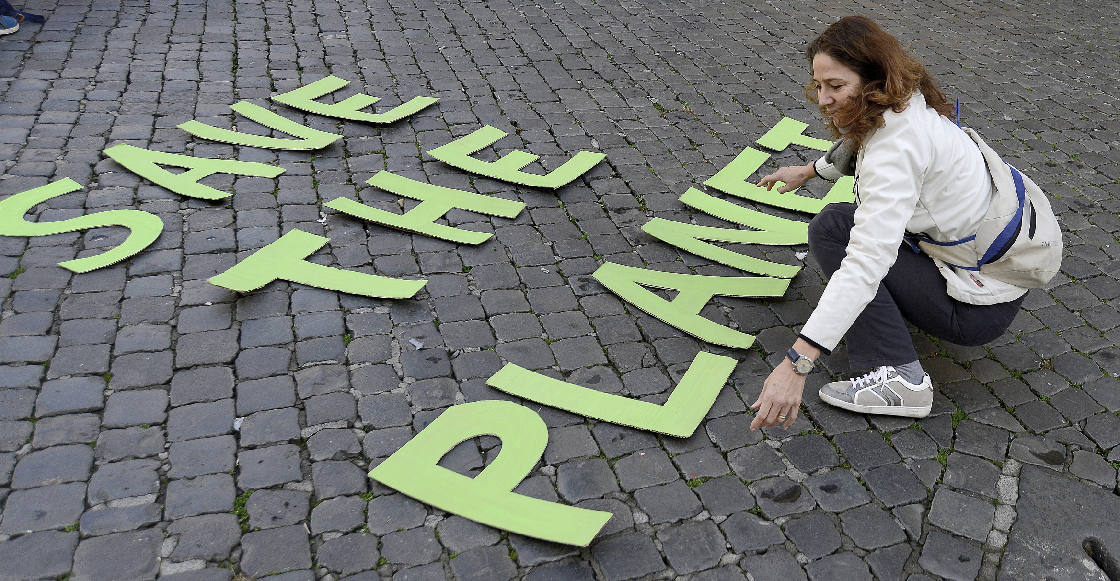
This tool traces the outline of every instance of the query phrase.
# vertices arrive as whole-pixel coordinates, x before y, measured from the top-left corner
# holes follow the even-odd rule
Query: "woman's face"
[[[819,86],[818,95],[819,105],[826,110],[830,117],[834,117],[835,113],[859,98],[862,88],[862,81],[858,73],[842,64],[826,53],[820,52],[814,58],[812,64],[814,81]]]

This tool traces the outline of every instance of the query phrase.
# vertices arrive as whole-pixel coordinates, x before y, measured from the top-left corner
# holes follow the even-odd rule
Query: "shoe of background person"
[[[924,374],[923,381],[919,384],[912,384],[904,380],[892,366],[883,366],[863,376],[846,381],[832,382],[821,388],[819,392],[820,398],[831,405],[856,412],[919,418],[925,417],[931,412],[933,397],[932,383],[928,374]]]
[[[15,18],[8,16],[0,16],[0,36],[14,33],[18,31],[19,27],[19,23]]]

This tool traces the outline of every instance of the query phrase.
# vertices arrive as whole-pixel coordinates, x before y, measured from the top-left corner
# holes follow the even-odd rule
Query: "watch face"
[[[800,356],[794,363],[795,371],[803,375],[807,374],[813,369],[814,365],[813,361],[804,356]]]

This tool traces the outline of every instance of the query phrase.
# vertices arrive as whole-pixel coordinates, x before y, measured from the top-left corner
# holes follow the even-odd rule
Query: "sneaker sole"
[[[1,29],[0,30],[0,36],[11,34],[17,32],[19,28],[18,23],[17,26],[11,28]]]
[[[836,398],[831,396],[826,393],[818,393],[821,400],[834,406],[856,412],[883,415],[887,415],[918,418],[925,418],[930,412],[933,407],[885,406],[870,406],[851,403]]]

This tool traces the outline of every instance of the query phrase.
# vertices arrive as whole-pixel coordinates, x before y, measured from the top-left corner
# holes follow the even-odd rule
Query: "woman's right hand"
[[[786,193],[794,190],[800,187],[808,180],[816,175],[815,166],[811,163],[805,166],[794,166],[782,167],[773,173],[762,178],[757,185],[766,188],[768,192],[779,182],[785,183],[777,189],[778,193]]]

